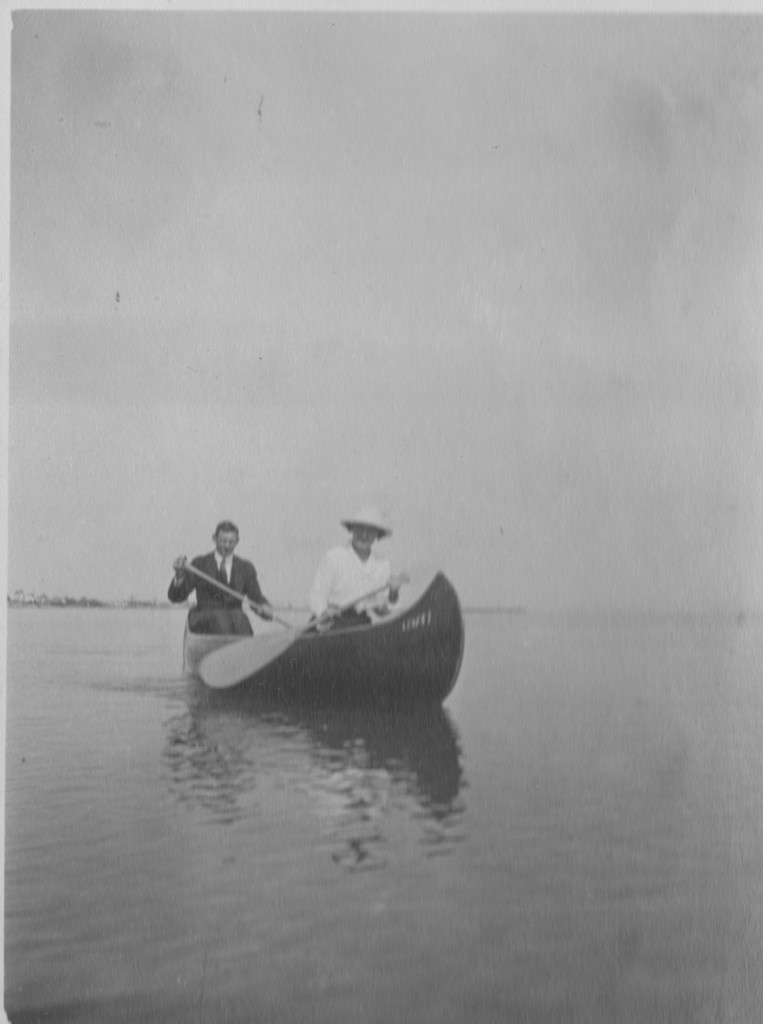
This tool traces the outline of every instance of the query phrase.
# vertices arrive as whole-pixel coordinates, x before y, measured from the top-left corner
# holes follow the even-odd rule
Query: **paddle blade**
[[[248,678],[274,660],[296,641],[295,634],[286,632],[261,635],[259,637],[247,638],[227,645],[207,655],[200,664],[199,671],[202,679],[210,687],[216,689],[225,689],[235,686]]]

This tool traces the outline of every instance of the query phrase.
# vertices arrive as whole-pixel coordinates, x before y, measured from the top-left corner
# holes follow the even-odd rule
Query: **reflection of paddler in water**
[[[256,789],[258,770],[257,759],[263,756],[257,745],[256,723],[230,715],[221,716],[214,711],[206,712],[201,705],[189,705],[187,709],[165,722],[166,740],[162,757],[170,772],[173,792],[181,803],[203,808],[217,823],[231,823],[241,819],[246,813],[245,805]]]
[[[394,794],[396,809],[406,806],[396,798],[407,797],[414,803],[414,819],[425,823],[425,844],[444,848],[463,812],[461,751],[456,731],[446,711],[441,706],[413,709],[395,714],[367,711],[344,712],[333,709],[295,712],[265,711],[199,689],[191,692],[187,711],[168,722],[165,761],[171,771],[173,788],[179,800],[202,807],[218,821],[232,822],[245,816],[260,776],[277,774],[288,762],[289,784],[313,795],[313,809],[331,828],[331,839],[340,843],[340,852],[331,855],[346,867],[379,866],[375,852],[384,841],[384,821],[391,812],[388,799]],[[306,756],[300,768],[300,753]]]

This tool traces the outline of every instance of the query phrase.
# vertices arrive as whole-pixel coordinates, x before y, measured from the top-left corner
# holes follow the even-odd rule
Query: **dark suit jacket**
[[[195,589],[198,610],[212,610],[240,608],[241,602],[229,596],[222,591],[187,571],[180,583],[176,585],[174,576],[168,591],[168,599],[174,603],[180,603],[186,600]],[[227,585],[240,594],[244,594],[256,603],[261,604],[268,602],[260,588],[256,571],[252,563],[234,555],[232,560],[231,577]],[[210,577],[217,578],[217,567],[214,551],[208,554],[192,558],[191,564]]]

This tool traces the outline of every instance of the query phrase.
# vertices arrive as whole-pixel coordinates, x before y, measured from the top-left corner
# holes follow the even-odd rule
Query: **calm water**
[[[458,685],[441,711],[400,718],[319,714],[309,718],[267,717],[207,694],[180,676],[182,611],[10,610],[7,721],[5,1007],[12,1024],[31,1021],[144,1022],[448,1022],[759,1023],[763,1018],[763,628],[757,621],[467,615],[467,652]]]

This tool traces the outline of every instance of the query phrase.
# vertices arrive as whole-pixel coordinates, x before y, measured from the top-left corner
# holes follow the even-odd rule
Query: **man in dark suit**
[[[252,635],[252,627],[238,600],[189,571],[186,556],[180,556],[173,564],[175,575],[169,587],[168,598],[172,603],[182,603],[196,590],[196,606],[189,611],[189,629],[194,633]],[[258,607],[254,609],[263,619],[272,619],[274,611],[260,589],[256,571],[252,563],[234,556],[233,552],[239,540],[238,527],[230,521],[223,521],[217,525],[214,535],[215,550],[206,555],[194,557],[190,564],[204,574],[218,581],[224,586],[246,596]]]

